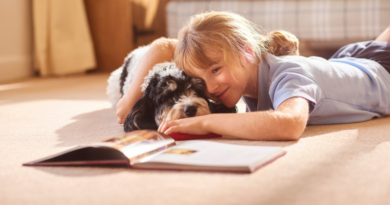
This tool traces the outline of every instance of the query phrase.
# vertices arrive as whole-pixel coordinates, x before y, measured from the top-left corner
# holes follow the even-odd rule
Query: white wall
[[[32,25],[31,4],[31,0],[0,0],[0,83],[8,82],[14,80],[30,77],[32,74]]]

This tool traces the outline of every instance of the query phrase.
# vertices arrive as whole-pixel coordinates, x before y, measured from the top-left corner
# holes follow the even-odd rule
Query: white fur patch
[[[129,88],[130,85],[132,81],[137,70],[141,60],[148,50],[150,46],[144,46],[136,49],[127,56],[125,60],[126,61],[130,58],[132,58],[130,63],[127,67],[128,75],[126,78],[123,88],[123,93],[125,94]]]
[[[123,67],[123,65],[111,73],[111,74],[108,80],[108,84],[106,90],[106,94],[108,95],[113,107],[115,107],[121,97],[120,90],[120,80],[121,74],[123,71],[123,69],[127,69],[128,73],[128,74],[125,80],[122,90],[125,95],[127,91],[128,90],[140,62],[143,56],[145,55],[149,48],[149,46],[144,46],[136,49],[130,53],[128,55],[125,59],[125,63],[126,62],[131,58],[130,62],[126,68]]]
[[[106,94],[108,95],[113,107],[115,107],[117,103],[121,97],[120,92],[120,79],[123,69],[127,69],[128,74],[125,80],[124,85],[122,89],[123,93],[126,94],[132,81],[141,60],[148,50],[150,46],[144,46],[136,49],[130,53],[128,55],[125,59],[126,63],[130,57],[132,59],[126,68],[122,66],[113,72],[111,74],[108,80],[108,84],[106,90]],[[141,86],[143,92],[144,92],[149,83],[150,78],[155,74],[153,73],[159,72],[161,76],[165,76],[169,75],[177,77],[180,76],[180,70],[176,67],[174,63],[167,62],[165,63],[157,64],[149,73],[145,78],[144,82]],[[167,66],[169,69],[164,70]]]
[[[176,66],[174,63],[169,62],[165,62],[165,63],[156,64],[153,68],[154,69],[150,70],[148,75],[144,78],[144,82],[141,86],[142,90],[142,92],[144,92],[148,86],[150,82],[150,79],[157,73],[162,77],[170,75],[171,76],[175,77],[179,77],[180,75],[180,71]]]
[[[189,91],[191,92],[187,92],[186,95],[180,97],[182,98],[179,99],[179,103],[182,103],[186,105],[193,105],[197,99],[200,99],[195,95],[195,91]]]
[[[120,77],[122,72],[122,68],[119,68],[114,71],[111,74],[107,81],[108,84],[106,88],[106,93],[109,97],[109,99],[111,103],[113,108],[115,108],[116,104],[117,104],[121,97],[120,90]]]

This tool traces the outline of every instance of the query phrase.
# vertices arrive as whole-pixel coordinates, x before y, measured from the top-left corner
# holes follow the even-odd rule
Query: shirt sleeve
[[[310,103],[310,113],[315,107],[315,106],[324,96],[321,88],[316,82],[309,78],[301,74],[297,73],[290,72],[286,72],[277,76],[271,83],[269,93],[275,110],[277,110],[281,103],[290,98],[295,97],[301,97],[307,99]]]

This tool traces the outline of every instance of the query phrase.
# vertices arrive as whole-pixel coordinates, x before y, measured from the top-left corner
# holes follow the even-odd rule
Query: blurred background
[[[227,10],[237,12],[264,28],[265,33],[274,30],[281,29],[289,31],[297,35],[301,43],[300,48],[301,54],[305,56],[315,55],[328,58],[339,48],[347,43],[360,41],[373,40],[390,24],[390,0],[317,0],[305,1],[295,0],[275,1],[265,0],[235,1],[209,0],[205,1],[175,0],[0,0],[0,83],[4,84],[13,81],[33,77],[62,76],[95,72],[110,72],[122,65],[124,57],[136,47],[147,44],[160,37],[166,37],[175,38],[179,29],[190,16],[202,11],[213,10]]]

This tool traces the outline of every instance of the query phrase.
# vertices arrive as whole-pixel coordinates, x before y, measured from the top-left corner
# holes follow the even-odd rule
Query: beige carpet
[[[299,141],[285,142],[270,142],[239,140],[230,138],[214,139],[214,141],[248,145],[276,145],[285,147],[287,155],[251,174],[185,171],[149,171],[120,168],[66,167],[22,167],[22,163],[37,159],[82,144],[96,142],[121,133],[123,129],[116,122],[115,112],[111,107],[105,95],[105,89],[107,74],[95,74],[58,78],[34,79],[0,86],[0,204],[179,204],[246,204],[322,204],[326,205],[347,204],[390,204],[390,117],[354,124],[323,126],[309,126]]]

